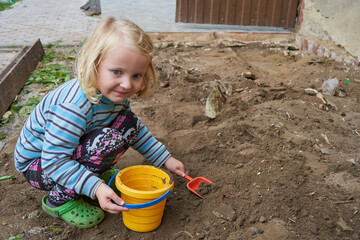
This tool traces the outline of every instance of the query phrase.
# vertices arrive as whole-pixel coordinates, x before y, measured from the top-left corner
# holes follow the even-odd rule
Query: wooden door
[[[206,24],[223,24],[230,25],[253,26],[266,26],[271,27],[294,28],[296,23],[297,9],[299,4],[299,0],[176,0],[176,22]]]

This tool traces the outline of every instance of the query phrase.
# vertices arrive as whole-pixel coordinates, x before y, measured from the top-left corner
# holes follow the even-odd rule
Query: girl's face
[[[119,46],[106,52],[97,68],[98,73],[97,88],[102,94],[114,103],[120,103],[137,93],[141,88],[143,82],[143,78],[149,66],[150,58],[134,50]]]

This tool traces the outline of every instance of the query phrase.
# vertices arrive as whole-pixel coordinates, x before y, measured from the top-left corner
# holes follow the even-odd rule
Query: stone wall
[[[360,0],[301,0],[301,9],[299,19],[299,26],[296,38],[297,44],[302,52],[322,56],[333,58],[338,61],[343,61],[349,64],[359,64],[360,60],[360,28],[357,23],[360,23]]]

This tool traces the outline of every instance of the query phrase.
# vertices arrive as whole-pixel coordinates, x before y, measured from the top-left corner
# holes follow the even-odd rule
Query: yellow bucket
[[[154,230],[160,226],[165,206],[166,199],[173,188],[174,184],[170,179],[170,176],[165,172],[157,167],[145,165],[139,165],[122,169],[116,176],[115,184],[117,188],[121,193],[121,197],[125,203],[125,207],[129,208],[129,211],[122,212],[124,225],[131,230],[139,232],[148,232]]]

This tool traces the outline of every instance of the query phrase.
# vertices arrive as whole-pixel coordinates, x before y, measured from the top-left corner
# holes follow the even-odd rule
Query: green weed
[[[43,84],[47,87],[50,86],[52,87],[57,86],[61,84],[70,80],[71,79],[71,75],[70,74],[72,71],[62,64],[54,63],[55,64],[50,64],[44,65],[36,69],[31,75],[27,81],[26,80],[25,86],[34,83],[39,83]]]
[[[14,112],[19,115],[20,110],[24,108],[23,113],[27,115],[29,115],[31,112],[35,107],[42,99],[42,96],[40,95],[35,96],[37,97],[30,97],[26,103],[24,104],[18,104],[17,101],[14,101],[12,104],[10,108],[11,111]]]
[[[7,123],[15,118],[14,114],[13,116],[12,114],[10,117],[3,119],[5,118],[0,119],[0,127]]]
[[[0,141],[5,139],[6,137],[6,133],[0,133]]]
[[[22,1],[20,0],[11,0],[13,1],[4,2],[0,2],[0,11],[5,11],[3,10],[11,9],[13,6],[12,5],[17,2]]]

